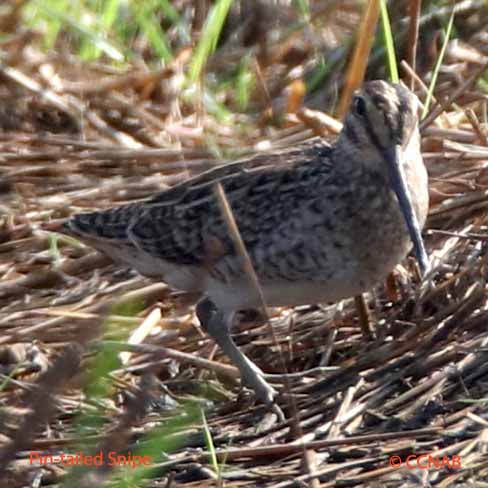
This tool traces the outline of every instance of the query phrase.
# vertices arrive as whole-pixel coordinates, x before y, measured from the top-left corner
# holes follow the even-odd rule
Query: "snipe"
[[[229,332],[236,311],[261,307],[259,295],[243,272],[243,262],[235,247],[214,191],[215,182],[221,183],[258,278],[267,306],[282,306],[335,301],[367,291],[380,281],[406,256],[413,244],[422,272],[429,266],[420,232],[428,212],[428,192],[427,175],[420,152],[416,97],[404,86],[373,80],[355,94],[341,134],[332,146],[318,138],[284,151],[259,155],[216,168],[160,193],[146,201],[97,212],[75,215],[59,231],[76,237],[147,276],[164,281],[174,288],[202,293],[203,298],[196,307],[202,325],[238,367],[243,381],[254,389],[258,398],[267,403],[273,403],[276,392],[266,381],[261,370],[238,349]]]

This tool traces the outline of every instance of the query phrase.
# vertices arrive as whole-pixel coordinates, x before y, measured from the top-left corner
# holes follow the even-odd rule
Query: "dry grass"
[[[87,247],[41,229],[41,224],[84,209],[102,208],[139,199],[218,163],[215,148],[226,155],[284,146],[328,130],[314,114],[302,107],[301,89],[292,83],[303,79],[314,64],[318,47],[333,60],[346,50],[333,36],[350,32],[359,16],[353,2],[347,2],[344,12],[336,13],[332,26],[310,32],[304,27],[278,43],[232,44],[212,55],[206,72],[222,72],[247,52],[256,81],[247,113],[232,115],[232,124],[220,122],[199,99],[183,99],[181,80],[189,65],[189,51],[182,50],[171,65],[156,71],[134,64],[121,74],[101,63],[83,63],[61,51],[45,56],[24,32],[11,46],[3,44],[6,62],[0,66],[0,278],[1,468],[5,486],[29,486],[36,478],[48,487],[64,480],[67,468],[53,464],[41,466],[29,462],[29,451],[36,450],[46,454],[72,453],[80,449],[130,451],[145,446],[156,425],[170,423],[176,414],[183,417],[178,431],[162,436],[180,438],[167,459],[153,451],[156,471],[151,474],[150,487],[199,486],[303,486],[320,479],[320,486],[478,486],[488,478],[488,339],[487,262],[488,156],[487,93],[476,83],[488,65],[487,15],[476,2],[466,2],[456,21],[464,43],[450,42],[435,92],[437,102],[423,127],[423,153],[430,177],[431,208],[425,236],[434,269],[421,285],[412,260],[397,269],[393,278],[366,297],[372,312],[375,336],[369,343],[362,339],[353,300],[337,305],[270,310],[277,345],[271,340],[266,323],[249,316],[236,329],[236,341],[265,371],[280,374],[284,358],[299,415],[281,423],[238,389],[237,372],[201,331],[193,313],[194,299],[121,269]],[[423,453],[460,458],[462,469],[394,469],[388,457]],[[337,72],[328,76],[324,88],[304,101],[308,107],[331,107],[343,82],[344,66],[337,65]],[[91,391],[87,365],[93,365],[97,347],[115,364],[103,367],[113,382],[96,394]],[[424,40],[421,29],[432,25],[421,17],[417,74],[425,81],[435,61],[430,49],[436,44],[435,35]],[[190,399],[208,408],[206,415],[220,469],[216,473],[204,441],[201,418],[183,409]],[[111,477],[112,469],[91,468],[77,478],[77,486],[96,486]],[[406,48],[408,25],[398,18],[399,49]],[[378,77],[384,72],[373,52],[367,76]],[[238,103],[225,91],[220,103],[233,111]],[[329,15],[319,2],[311,2],[314,16]],[[118,345],[127,351],[118,363],[110,350]],[[417,81],[415,91],[425,101],[425,89]],[[279,21],[284,25],[290,12],[282,8]],[[288,403],[284,396],[279,403],[286,411]],[[267,27],[257,23],[261,34]]]

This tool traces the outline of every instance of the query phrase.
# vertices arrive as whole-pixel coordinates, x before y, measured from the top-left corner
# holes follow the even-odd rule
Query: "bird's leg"
[[[235,344],[230,334],[230,323],[232,320],[232,316],[226,318],[210,299],[204,298],[196,305],[196,314],[202,326],[220,347],[223,351],[239,369],[241,376],[241,380],[255,391],[256,397],[268,405],[272,405],[277,392],[268,384],[264,378],[264,374]]]
[[[362,331],[363,339],[366,341],[372,341],[374,338],[374,334],[371,328],[371,313],[367,303],[363,294],[354,297],[355,304],[356,308],[359,318],[359,323]]]

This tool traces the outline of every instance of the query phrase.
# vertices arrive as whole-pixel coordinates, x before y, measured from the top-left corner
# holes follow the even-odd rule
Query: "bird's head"
[[[374,165],[376,170],[387,178],[396,195],[412,239],[421,270],[424,274],[428,268],[428,260],[421,235],[420,226],[413,208],[411,193],[408,186],[406,173],[412,163],[423,165],[420,150],[420,137],[418,127],[418,99],[409,89],[400,84],[393,84],[378,80],[369,82],[354,94],[350,110],[346,117],[338,145],[347,153],[355,153],[355,160],[359,160],[366,166]]]

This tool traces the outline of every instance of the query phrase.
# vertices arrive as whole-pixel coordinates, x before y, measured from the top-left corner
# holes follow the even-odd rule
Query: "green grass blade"
[[[137,23],[144,34],[158,57],[166,64],[172,61],[173,57],[169,43],[157,17],[155,8],[151,5],[146,4],[143,8],[139,3],[133,3],[132,10]]]
[[[246,110],[250,99],[252,90],[255,82],[253,74],[251,70],[251,61],[250,57],[245,57],[240,64],[238,73],[236,79],[236,97],[239,109],[239,110],[244,111]]]
[[[429,111],[430,106],[432,99],[438,75],[445,53],[450,37],[453,25],[454,18],[455,14],[455,9],[453,8],[451,13],[445,35],[444,41],[433,71],[432,76],[422,114],[422,119],[426,116]]]
[[[96,7],[99,11],[94,10],[93,14],[96,16],[98,26],[102,32],[100,33],[103,35],[109,35],[110,32],[119,12],[120,0],[108,0],[106,1],[97,3]],[[84,59],[97,59],[100,55],[100,48],[97,46],[88,42],[84,42],[80,50],[80,56]]]
[[[216,475],[220,479],[220,468],[217,457],[215,448],[212,437],[206,418],[205,414],[203,409],[201,409],[201,415],[203,424],[203,428],[205,440],[207,447],[210,453],[210,461]]]
[[[296,0],[293,2],[305,21],[308,21],[310,18],[310,7],[309,0]]]
[[[393,38],[391,28],[391,24],[389,18],[386,0],[380,0],[380,12],[383,31],[384,35],[385,45],[387,56],[388,65],[390,76],[391,82],[398,83],[399,79],[398,70],[396,60],[395,50]]]
[[[189,44],[191,41],[190,29],[185,20],[181,17],[179,13],[170,2],[169,0],[158,0],[159,7],[164,16],[171,21],[172,24],[176,27],[183,42]]]
[[[158,6],[161,11],[164,15],[166,17],[174,24],[181,22],[181,18],[179,13],[171,3],[169,0],[158,0]]]
[[[203,30],[201,38],[196,49],[195,55],[190,67],[189,76],[191,82],[195,82],[199,78],[203,68],[209,56],[215,49],[223,26],[233,0],[218,0],[211,9],[207,17]]]
[[[106,40],[100,33],[88,28],[78,21],[58,9],[55,9],[46,3],[37,1],[36,6],[42,11],[48,16],[69,27],[83,38],[87,40],[107,56],[115,61],[123,61],[125,57],[123,53],[115,46]]]

